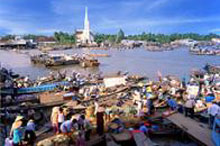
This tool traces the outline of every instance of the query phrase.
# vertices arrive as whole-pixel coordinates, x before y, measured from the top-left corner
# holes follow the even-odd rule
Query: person
[[[84,119],[85,121],[84,115],[80,115],[78,118],[77,122],[78,126],[79,131],[80,130],[84,130]]]
[[[136,109],[137,111],[137,116],[140,116],[141,115],[142,103],[143,102],[139,101],[138,100]]]
[[[23,122],[20,120],[15,123],[13,129],[14,127],[13,132],[13,146],[22,146],[22,134],[23,136],[21,127]]]
[[[67,120],[62,123],[60,127],[60,129],[63,134],[67,134],[71,132],[74,128],[76,128],[77,121],[75,117],[74,116],[69,120]]]
[[[151,98],[148,98],[146,104],[146,105],[148,109],[148,110],[147,114],[150,115],[154,113],[154,107],[153,102]]]
[[[213,94],[209,94],[209,95],[205,97],[206,104],[207,103],[211,103],[214,99],[215,101],[215,96]]]
[[[64,122],[65,118],[63,110],[64,109],[60,107],[59,109],[58,116],[58,128],[59,130],[57,131],[61,132],[60,129],[61,124]]]
[[[147,135],[148,134],[148,130],[146,126],[145,126],[143,122],[139,124],[141,125],[140,126],[139,130],[143,132],[143,133]]]
[[[52,109],[51,120],[52,126],[54,130],[54,133],[58,134],[59,133],[58,122],[58,115],[59,107],[55,107]]]
[[[106,106],[105,109],[105,119],[108,121],[112,120],[111,119],[111,108],[108,106]]]
[[[78,134],[78,135],[76,139],[76,146],[86,146],[85,138],[84,137],[83,132],[80,131]]]
[[[194,110],[195,102],[193,98],[191,98],[187,100],[185,104],[185,108],[184,106],[185,110],[185,115],[187,118],[189,112],[191,118],[194,118]]]
[[[217,103],[216,101],[213,101],[212,107],[211,105],[208,109],[209,119],[209,127],[212,128],[215,117],[220,115],[220,107]]]
[[[94,105],[95,106],[94,115],[96,115],[98,111],[99,107],[98,100],[95,100]]]
[[[27,144],[32,145],[34,145],[34,142],[36,138],[35,130],[35,126],[36,127],[34,122],[32,119],[28,121],[25,131],[25,139],[27,142]]]
[[[104,108],[103,107],[99,107],[98,111],[96,115],[97,125],[97,132],[99,135],[99,136],[103,135],[104,129],[104,117],[103,119],[104,115]]]
[[[92,131],[92,126],[89,120],[84,118],[86,117],[83,115],[81,117],[83,120],[84,127],[85,133],[85,140],[88,141],[90,140],[90,136]]]
[[[18,123],[23,120],[23,116],[17,116],[15,120],[12,125],[9,136],[12,137],[13,136],[13,132],[15,128],[15,127],[17,124]]]
[[[169,97],[168,98],[167,103],[170,108],[172,111],[175,110],[176,110],[177,104],[175,100]]]

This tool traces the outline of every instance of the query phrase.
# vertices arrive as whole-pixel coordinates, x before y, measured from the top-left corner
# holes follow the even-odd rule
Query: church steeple
[[[85,45],[89,45],[94,44],[94,37],[91,31],[90,30],[90,24],[88,16],[88,9],[89,8],[85,7],[85,12],[84,25],[84,29],[77,32],[76,36],[77,40],[77,42]]]
[[[89,24],[90,26],[89,22],[88,13],[88,9],[86,5],[85,10],[85,15],[84,26],[84,30],[89,30],[90,28],[90,27]]]
[[[88,15],[88,9],[89,8],[85,7],[85,16],[84,23],[83,38],[83,43],[87,44],[91,44],[93,42],[93,38],[90,33],[91,33],[90,30],[90,25]]]

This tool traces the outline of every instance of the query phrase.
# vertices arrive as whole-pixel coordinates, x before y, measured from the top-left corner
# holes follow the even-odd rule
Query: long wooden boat
[[[81,64],[81,66],[85,68],[88,67],[93,67],[101,65],[100,64],[97,59],[83,59],[80,64]]]
[[[108,54],[88,54],[88,56],[93,57],[110,57],[110,55]]]
[[[46,62],[49,56],[47,53],[40,53],[42,54],[31,56],[30,58],[32,63],[37,64],[42,64]]]
[[[67,65],[75,64],[79,64],[79,60],[76,59],[70,56],[53,56],[51,57],[44,63],[46,67],[52,66]]]
[[[208,72],[210,73],[214,73],[217,74],[215,73],[219,74],[220,72],[220,65],[216,65],[206,64],[207,65],[203,68]]]
[[[57,86],[62,85],[67,85],[70,83],[66,82],[62,81],[64,82],[59,82],[51,84],[43,85],[35,87],[23,88],[18,89],[17,93],[20,94],[35,93],[49,91],[51,91],[57,88]]]

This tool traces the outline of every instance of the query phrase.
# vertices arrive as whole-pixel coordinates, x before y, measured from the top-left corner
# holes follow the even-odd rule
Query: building
[[[45,37],[41,36],[43,37],[38,37],[37,36],[36,41],[39,46],[43,46],[52,45],[57,43],[55,39],[52,37]]]
[[[190,39],[179,39],[181,40],[176,40],[170,43],[173,45],[181,45],[188,46],[192,46],[198,43],[197,41]]]
[[[92,46],[97,44],[94,41],[94,37],[90,29],[90,25],[88,15],[88,11],[86,6],[85,11],[84,27],[83,31],[82,29],[77,29],[75,33],[77,45],[82,46]]]
[[[220,38],[212,38],[211,41],[216,43],[220,43]]]
[[[24,37],[21,36],[15,36],[15,38],[13,39],[3,41],[5,40],[1,40],[0,43],[0,48],[9,48],[14,49],[12,48],[19,49],[26,49],[30,48],[28,49],[34,48],[36,47],[36,43],[31,39],[27,40],[22,38]]]

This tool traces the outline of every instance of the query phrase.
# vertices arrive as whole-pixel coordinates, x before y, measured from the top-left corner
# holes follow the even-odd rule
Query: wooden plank
[[[196,121],[179,113],[176,113],[166,118],[172,122],[184,131],[202,143],[209,146],[214,146],[214,143],[212,141],[211,134],[211,130],[204,124]]]
[[[150,138],[146,137],[144,133],[140,132],[142,133],[133,133],[133,136],[137,146],[157,146],[159,145],[155,143],[150,140]]]

